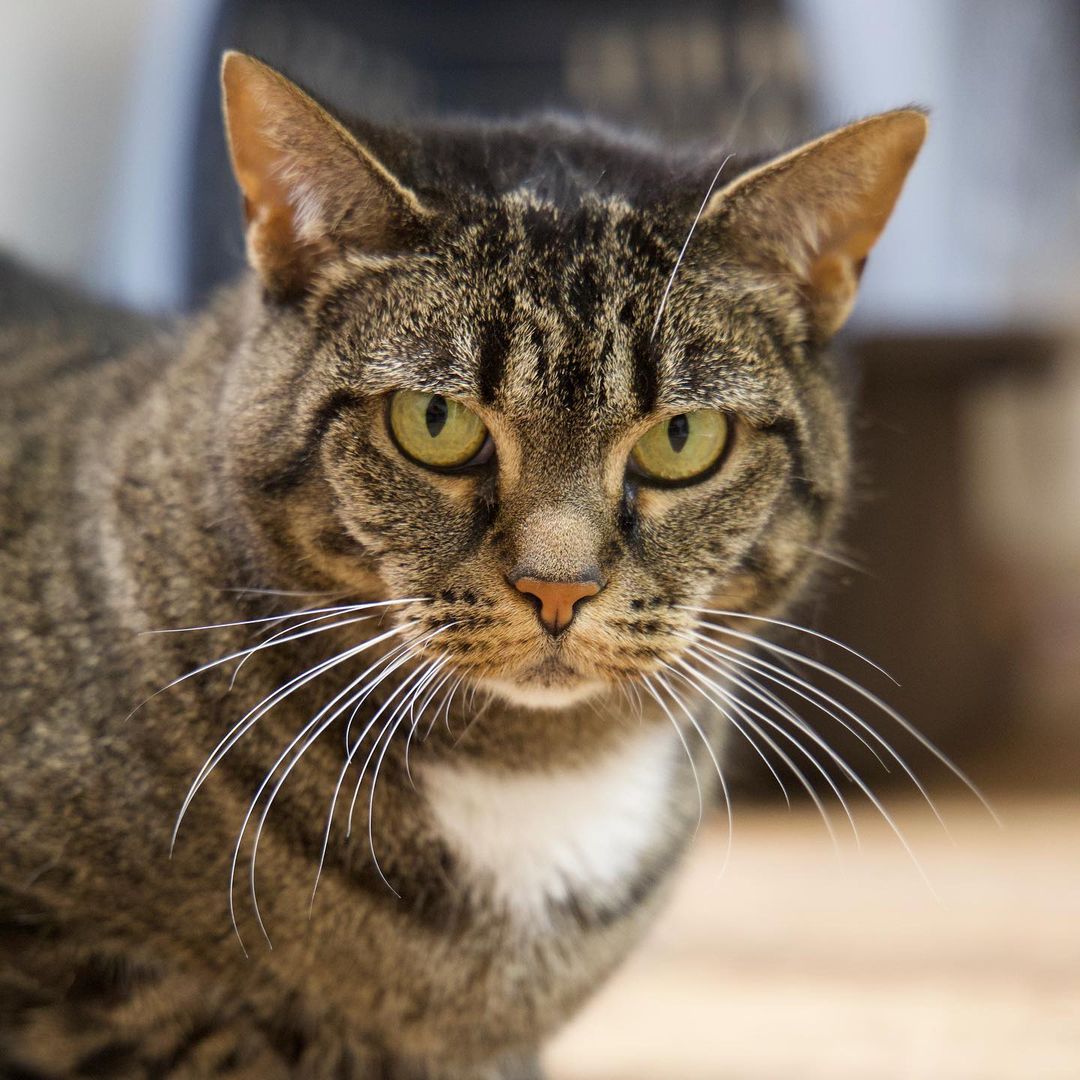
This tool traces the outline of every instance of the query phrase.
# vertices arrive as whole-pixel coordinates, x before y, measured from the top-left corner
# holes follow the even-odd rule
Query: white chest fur
[[[541,772],[494,772],[474,765],[447,763],[426,768],[423,785],[438,827],[478,889],[488,889],[494,901],[524,923],[543,921],[547,905],[580,894],[598,901],[617,897],[641,866],[644,858],[670,828],[668,809],[676,760],[673,731],[654,728],[634,736],[589,766]]]

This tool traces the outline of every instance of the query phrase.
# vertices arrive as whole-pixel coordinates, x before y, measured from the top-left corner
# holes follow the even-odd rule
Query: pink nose
[[[523,576],[511,580],[514,587],[522,593],[536,598],[539,602],[539,618],[551,635],[557,635],[569,625],[573,618],[575,605],[581,600],[598,594],[602,588],[597,581],[558,582]]]

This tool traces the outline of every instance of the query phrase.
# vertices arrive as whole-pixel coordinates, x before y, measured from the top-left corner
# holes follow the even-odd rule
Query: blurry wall
[[[0,49],[0,243],[42,267],[96,284],[102,280],[103,252],[117,167],[121,157],[144,4],[141,0],[111,0],[105,3],[7,1],[4,6]]]
[[[1073,0],[907,0],[899,4],[852,0],[799,0],[796,6],[818,80],[820,120],[826,126],[914,101],[931,107],[931,133],[880,248],[874,251],[857,314],[862,326],[974,327],[1042,319],[1065,320],[1075,315],[1080,262],[1080,6]]]

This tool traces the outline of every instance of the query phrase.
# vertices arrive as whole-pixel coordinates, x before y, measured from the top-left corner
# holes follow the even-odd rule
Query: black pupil
[[[669,421],[667,431],[669,442],[674,452],[678,453],[683,450],[688,440],[690,432],[689,420],[687,414],[681,414],[674,417]]]
[[[448,406],[445,398],[440,395],[433,395],[428,403],[425,414],[425,422],[430,436],[434,439],[438,437],[445,425],[448,417]]]

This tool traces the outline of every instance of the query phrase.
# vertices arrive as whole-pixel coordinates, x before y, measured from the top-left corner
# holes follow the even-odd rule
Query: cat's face
[[[635,204],[613,184],[554,201],[537,184],[410,190],[376,163],[360,191],[333,180],[342,163],[322,155],[298,181],[305,197],[288,196],[285,211],[252,214],[248,241],[264,281],[294,295],[287,309],[270,303],[248,345],[240,379],[237,457],[258,474],[259,512],[302,562],[349,590],[426,599],[415,611],[454,670],[520,704],[555,708],[679,662],[700,607],[774,611],[803,583],[817,548],[834,525],[846,491],[847,455],[843,408],[819,345],[846,311],[862,254],[831,251],[814,263],[817,293],[779,260],[780,239],[761,224],[754,188],[775,201],[769,178],[732,185],[712,198],[673,277],[694,213],[685,184]],[[323,241],[321,215],[380,238],[377,248]],[[461,134],[456,153],[498,153],[498,139]],[[242,185],[253,155],[236,154],[238,119],[232,118],[234,153]],[[320,174],[334,190],[321,208],[315,194]],[[299,254],[282,263],[280,250],[292,240]],[[635,150],[611,166],[633,169]]]

